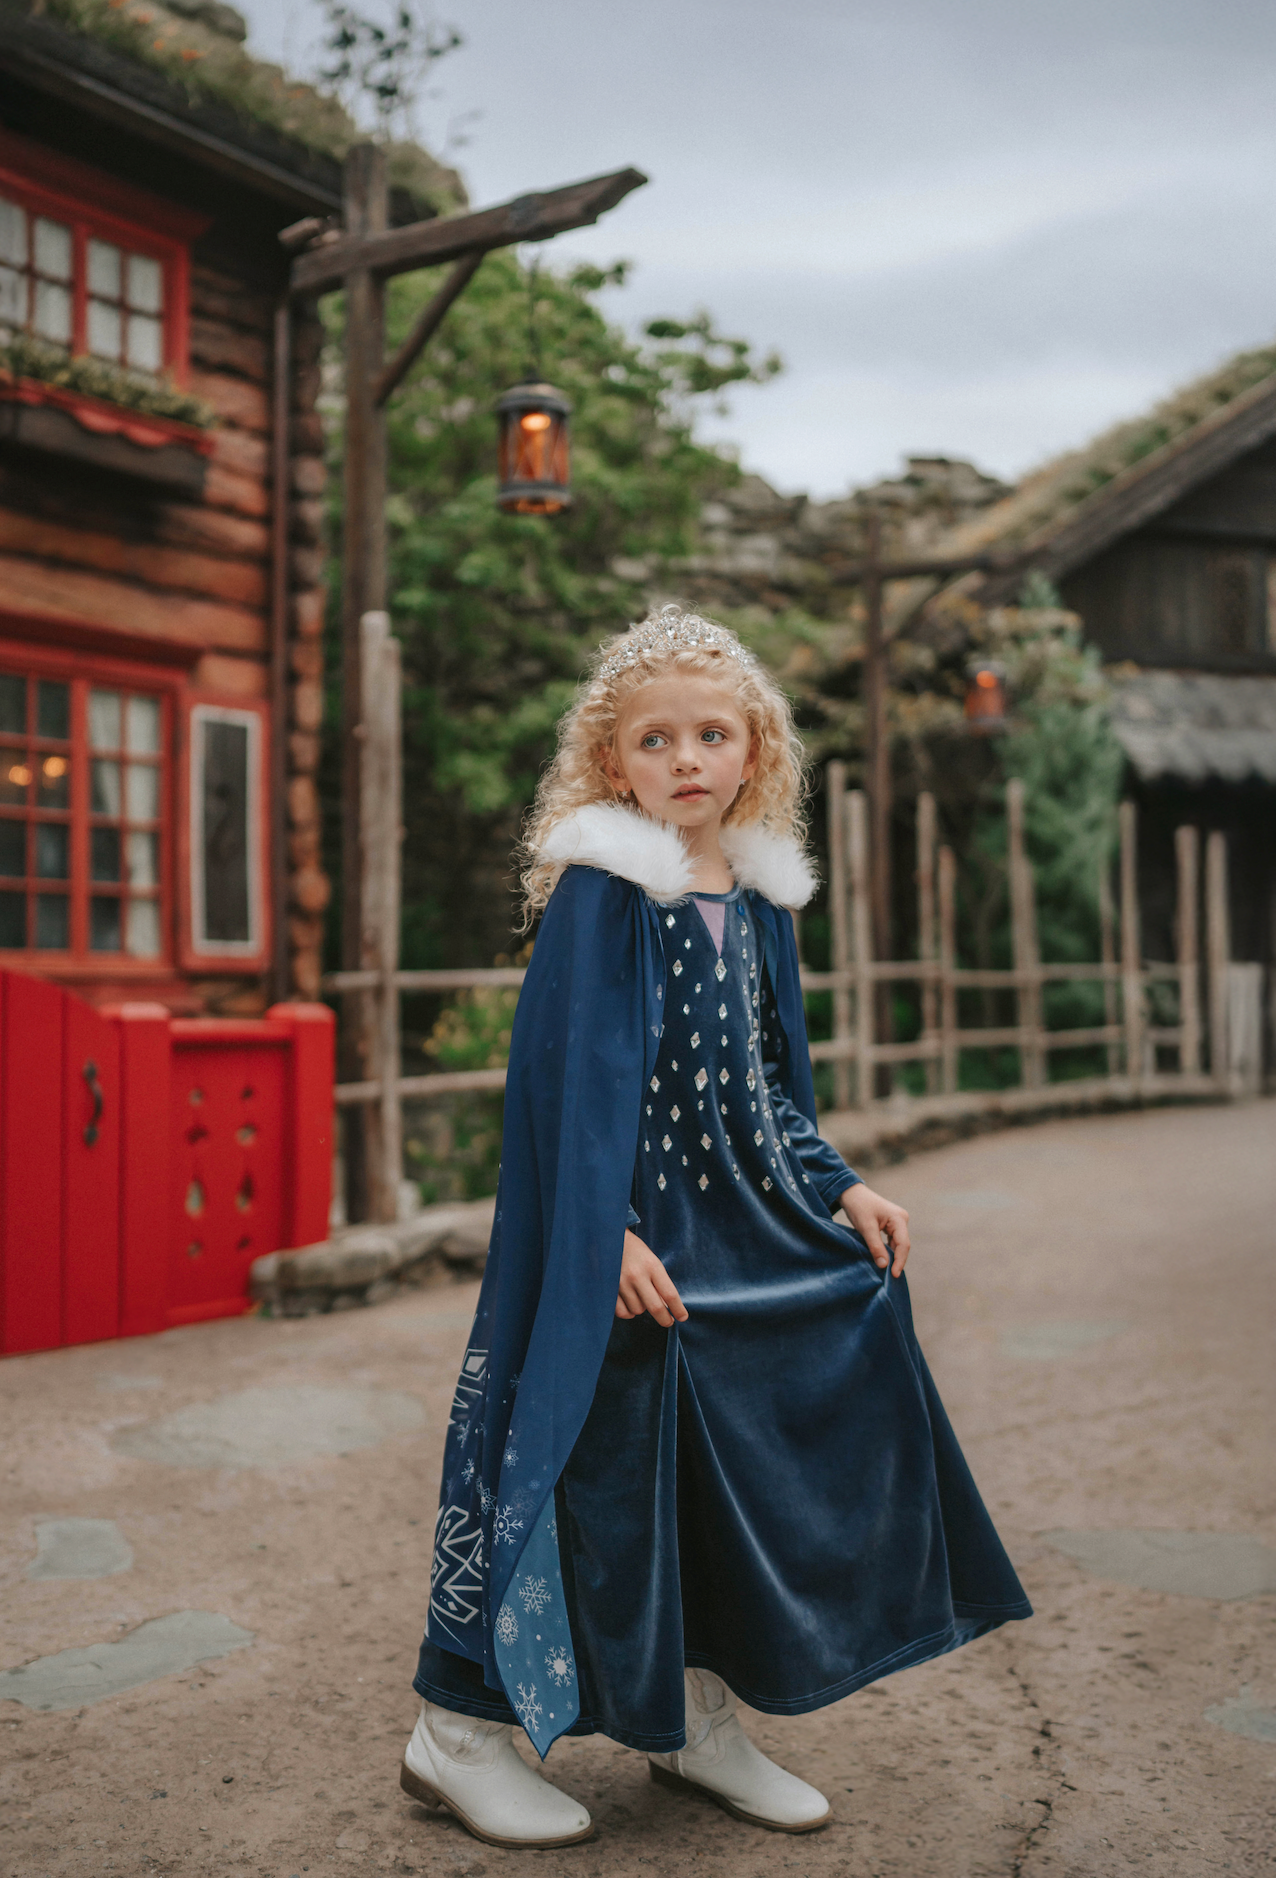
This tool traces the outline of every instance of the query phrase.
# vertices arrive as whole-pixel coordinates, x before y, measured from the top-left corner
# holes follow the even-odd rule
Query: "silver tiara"
[[[622,644],[599,668],[598,677],[607,682],[637,663],[644,655],[654,650],[675,651],[705,649],[721,652],[747,668],[757,662],[732,633],[695,614],[670,603],[641,622],[630,626]]]

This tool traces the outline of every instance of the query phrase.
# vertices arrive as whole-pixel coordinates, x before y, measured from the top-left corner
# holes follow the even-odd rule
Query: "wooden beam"
[[[1009,573],[1022,570],[1032,557],[1022,552],[1011,554],[986,553],[947,559],[926,559],[874,562],[871,557],[866,561],[847,564],[829,575],[828,584],[832,586],[860,585],[873,576],[882,581],[908,580],[929,577],[946,580],[971,572]]]
[[[473,276],[484,258],[484,251],[479,250],[463,258],[423,310],[416,323],[392,360],[387,363],[374,382],[372,389],[372,399],[376,406],[381,407],[401,381],[441,323],[447,312]]]
[[[517,243],[538,242],[592,223],[648,180],[639,170],[628,168],[545,192],[526,194],[493,208],[464,215],[437,218],[392,230],[355,229],[346,218],[349,231],[342,239],[300,255],[291,266],[291,291],[296,295],[317,295],[340,288],[348,274],[365,269],[378,278],[453,262],[477,251],[482,253]]]

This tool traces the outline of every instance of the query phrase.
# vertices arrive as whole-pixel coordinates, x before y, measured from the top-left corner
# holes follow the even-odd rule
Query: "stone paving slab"
[[[38,1522],[36,1526],[37,1556],[25,1574],[29,1580],[67,1579],[82,1580],[110,1576],[129,1570],[133,1562],[133,1551],[114,1520],[70,1518]]]
[[[0,1674],[0,1702],[14,1701],[39,1711],[56,1711],[96,1703],[252,1644],[254,1635],[217,1614],[189,1609],[147,1622],[125,1638],[83,1648],[69,1649]]]
[[[442,1442],[478,1286],[446,1283],[368,1309],[289,1320],[242,1317],[115,1345],[70,1349],[0,1362],[0,1671],[119,1645],[179,1611],[214,1613],[255,1641],[94,1701],[46,1712],[0,1695],[0,1878],[398,1878],[775,1878],[1270,1878],[1276,1833],[1276,1667],[1270,1651],[1276,1596],[1153,1590],[1090,1570],[1044,1535],[1185,1534],[1276,1544],[1268,1433],[1272,1424],[1276,1103],[1062,1121],[946,1147],[877,1178],[911,1210],[916,1247],[909,1273],[920,1338],[977,1480],[1036,1607],[1036,1617],[803,1718],[748,1717],[756,1741],[831,1797],[833,1824],[801,1842],[775,1838],[649,1782],[644,1758],[602,1738],[556,1745],[546,1771],[590,1806],[598,1838],[555,1854],[479,1846],[453,1821],[415,1808],[397,1788],[398,1763],[417,1708],[409,1686],[424,1618]],[[136,1555],[130,1571],[83,1581],[27,1579],[41,1521],[115,1520]],[[323,1441],[302,1439],[308,1413],[329,1391],[417,1405],[401,1421],[362,1402],[370,1444],[348,1447],[346,1410],[328,1407]],[[1120,1335],[1047,1352],[1046,1327],[1119,1323]],[[1009,1353],[1025,1331],[1036,1338],[1032,1359]],[[111,1375],[158,1385],[103,1386]]]
[[[1093,1574],[1147,1591],[1225,1601],[1251,1598],[1276,1592],[1276,1550],[1247,1534],[1112,1529],[1093,1531],[1051,1531],[1041,1536]]]

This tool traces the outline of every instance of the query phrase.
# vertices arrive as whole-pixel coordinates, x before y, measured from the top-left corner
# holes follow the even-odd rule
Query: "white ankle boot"
[[[400,1775],[400,1786],[413,1799],[432,1809],[445,1805],[476,1838],[497,1846],[550,1848],[590,1839],[594,1831],[588,1811],[527,1766],[514,1748],[512,1726],[464,1716],[423,1701],[420,1717],[406,1749]]]
[[[831,1815],[827,1800],[816,1789],[769,1761],[746,1736],[736,1712],[737,1699],[721,1680],[706,1670],[686,1670],[686,1747],[673,1753],[648,1755],[652,1779],[678,1789],[690,1784],[704,1791],[737,1819],[774,1830],[795,1833],[811,1831],[825,1824]]]

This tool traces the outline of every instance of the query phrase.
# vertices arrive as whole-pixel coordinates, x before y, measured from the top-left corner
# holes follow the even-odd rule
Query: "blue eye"
[[[649,733],[642,740],[641,748],[656,748],[664,741],[658,733]]]
[[[717,729],[711,729],[702,733],[702,741],[706,742],[713,741],[725,741],[726,737],[725,733]]]

